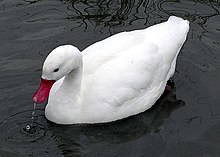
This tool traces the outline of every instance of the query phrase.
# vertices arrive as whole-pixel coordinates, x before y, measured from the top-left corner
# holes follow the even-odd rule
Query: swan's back
[[[91,112],[99,111],[98,115],[91,114],[91,119],[101,120],[103,122],[111,121],[127,117],[144,111],[151,107],[162,94],[168,80],[173,74],[175,70],[176,60],[178,54],[184,42],[185,42],[187,33],[189,29],[189,21],[176,17],[170,17],[166,22],[152,26],[146,29],[120,33],[92,45],[87,48],[83,51],[83,73],[81,93],[82,98],[82,105],[85,105],[87,110]],[[90,116],[89,112],[87,115]]]
[[[119,33],[96,43],[90,46],[83,51],[84,68],[86,73],[92,73],[92,71],[97,69],[100,65],[113,57],[117,57],[119,55],[125,50],[130,48],[138,44],[142,44],[149,43],[155,44],[159,48],[159,52],[168,60],[172,62],[178,54],[178,49],[180,49],[186,39],[187,34],[189,30],[189,22],[178,17],[172,16],[167,21],[150,27],[145,29]],[[169,51],[172,49],[174,51]]]

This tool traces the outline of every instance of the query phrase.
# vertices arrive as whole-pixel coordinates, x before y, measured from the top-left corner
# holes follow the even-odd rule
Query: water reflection
[[[68,5],[67,9],[72,11],[68,13],[68,17],[67,18],[72,21],[72,20],[76,21],[81,22],[79,26],[78,27],[84,26],[85,30],[91,25],[96,28],[97,26],[101,27],[98,31],[103,31],[106,27],[111,33],[111,29],[113,29],[117,27],[122,27],[126,25],[131,25],[136,22],[137,22],[141,25],[149,25],[148,20],[147,20],[151,11],[152,13],[155,9],[151,8],[155,5],[153,1],[147,1],[141,0],[137,1],[133,0],[129,0],[113,1],[108,0],[88,1],[72,1],[62,0],[61,2]]]
[[[160,22],[169,16],[174,15],[182,17],[191,21],[191,22],[197,20],[201,26],[204,24],[209,17],[215,16],[219,14],[219,10],[215,8],[220,4],[216,1],[210,1],[199,3],[196,1],[183,1],[179,2],[171,1],[141,0],[122,0],[118,1],[104,0],[91,1],[93,0],[86,1],[74,0],[60,0],[63,4],[67,5],[67,9],[71,12],[67,12],[67,19],[79,23],[78,28],[83,26],[86,30],[90,26],[97,28],[97,26],[102,27],[98,30],[101,31],[107,27],[111,34],[112,29],[129,25],[137,25],[148,26]]]

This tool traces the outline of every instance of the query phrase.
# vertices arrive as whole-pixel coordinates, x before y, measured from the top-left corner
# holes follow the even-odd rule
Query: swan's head
[[[65,76],[80,65],[82,61],[82,56],[79,50],[75,47],[71,45],[63,45],[65,46],[60,46],[56,48],[49,54],[44,62],[42,72],[42,76],[40,85],[38,89],[34,94],[31,99],[36,103],[42,103],[48,96],[51,88],[55,82],[64,76]]]

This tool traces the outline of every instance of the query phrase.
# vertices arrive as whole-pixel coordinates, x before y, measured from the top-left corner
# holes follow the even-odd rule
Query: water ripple
[[[16,153],[20,154],[20,153],[28,155],[34,155],[35,153],[35,148],[37,152],[38,151],[40,150],[42,155],[45,154],[42,152],[48,152],[44,155],[58,153],[60,152],[50,152],[49,149],[51,147],[57,147],[57,146],[53,144],[53,140],[51,138],[51,133],[46,130],[48,130],[44,115],[39,115],[35,117],[36,121],[33,123],[32,119],[31,118],[31,111],[27,110],[28,111],[23,111],[10,116],[1,122],[0,127],[1,136],[0,137],[1,145],[1,149],[6,150],[12,153]],[[27,132],[25,129],[28,124],[34,124],[34,130],[33,132]],[[21,151],[25,149],[26,151],[24,152]]]

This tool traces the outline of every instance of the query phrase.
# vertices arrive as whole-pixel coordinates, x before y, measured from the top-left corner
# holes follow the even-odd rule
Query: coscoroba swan
[[[186,38],[189,28],[189,21],[177,17],[171,16],[167,21],[150,27],[146,29],[119,33],[96,43],[90,46],[81,52],[75,47],[71,45],[66,45],[57,47],[49,54],[44,63],[42,73],[42,79],[38,89],[32,98],[35,103],[42,103],[49,96],[48,103],[45,110],[45,114],[48,120],[61,124],[92,123],[100,123],[109,122],[125,118],[129,116],[137,114],[147,110],[157,101],[164,91],[166,84],[170,77],[174,74],[177,56]]]

